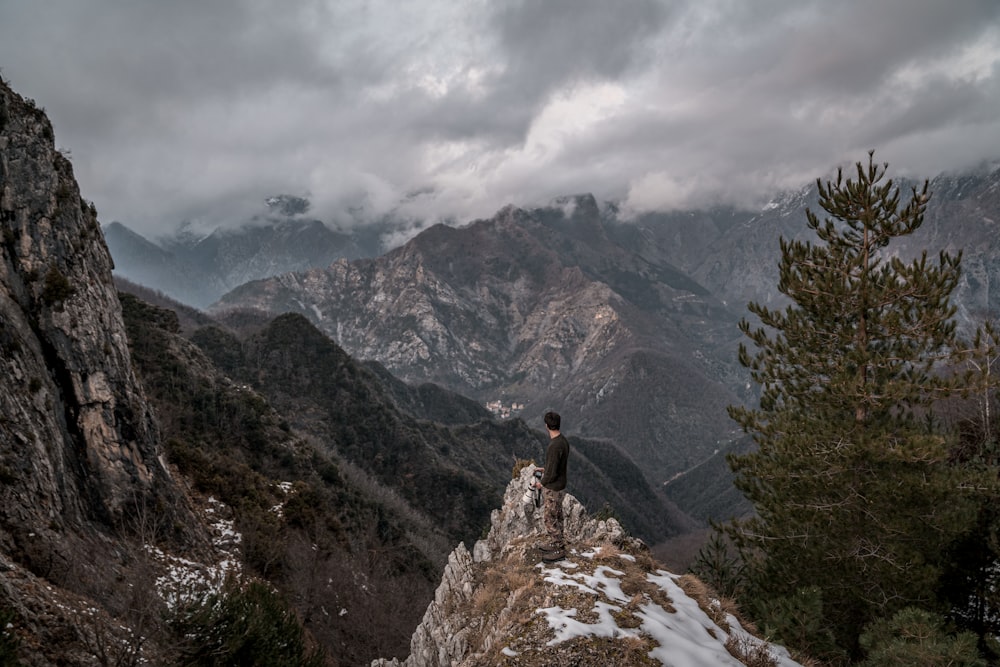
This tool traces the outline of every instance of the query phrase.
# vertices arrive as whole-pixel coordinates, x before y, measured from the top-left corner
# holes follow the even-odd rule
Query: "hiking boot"
[[[563,551],[563,547],[558,545],[550,544],[541,544],[536,547],[539,552],[549,553]]]

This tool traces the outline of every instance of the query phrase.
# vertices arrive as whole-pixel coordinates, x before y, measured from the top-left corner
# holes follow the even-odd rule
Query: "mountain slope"
[[[0,82],[0,503],[0,659],[6,664],[54,665],[177,664],[217,642],[251,642],[272,639],[282,651],[308,631],[308,644],[326,648],[330,664],[363,664],[389,645],[403,646],[428,598],[453,538],[363,471],[331,455],[307,433],[298,432],[258,393],[234,383],[182,334],[177,314],[115,291],[109,255],[92,205],[81,199],[68,161],[54,149],[53,130],[44,114]],[[244,599],[247,589],[258,593],[238,615],[251,625],[234,631],[216,612]],[[264,609],[272,613],[263,631],[258,624]]]
[[[95,646],[102,645],[106,655],[136,655],[144,641],[150,655],[159,655],[161,637],[151,622],[163,610],[163,601],[136,592],[133,583],[150,576],[144,549],[147,545],[209,563],[216,556],[208,528],[195,512],[182,482],[166,466],[154,413],[134,369],[121,310],[112,280],[110,255],[103,241],[93,206],[81,198],[69,161],[55,149],[53,128],[43,113],[0,81],[0,452],[0,614],[4,615],[5,639],[13,632],[34,665],[95,663]],[[149,639],[136,642],[141,630]]]
[[[380,368],[378,374],[361,365],[302,316],[284,315],[272,320],[241,339],[217,326],[197,330],[191,338],[235,380],[251,385],[287,416],[292,427],[308,432],[342,457],[370,473],[432,518],[456,541],[477,536],[497,503],[515,458],[540,460],[544,453],[544,437],[519,419],[494,422],[485,410],[456,394],[428,385],[409,387]],[[592,508],[613,507],[634,533],[654,542],[690,528],[691,521],[646,483],[639,469],[610,444],[573,438],[573,486]]]
[[[760,211],[733,211],[728,209],[645,215],[632,222],[612,226],[611,231],[621,244],[654,261],[663,260],[674,263],[719,298],[741,311],[750,300],[773,305],[781,298],[777,291],[779,251],[778,237],[814,240],[806,226],[805,211],[807,207],[822,218],[826,215],[818,205],[818,194],[815,182],[800,189],[779,194]],[[895,244],[896,252],[910,258],[927,249],[932,257],[942,249],[952,253],[962,249],[964,278],[956,293],[961,317],[970,321],[1000,308],[1000,294],[996,289],[1000,275],[1000,238],[995,227],[1000,220],[1000,169],[995,163],[961,174],[940,174],[929,181],[931,197],[922,228]],[[893,178],[905,200],[912,187],[923,185],[904,178]]]
[[[289,425],[289,419],[257,391],[228,377],[193,343],[182,335],[174,312],[152,306],[130,295],[121,295],[134,360],[159,417],[168,458],[195,492],[218,499],[233,509],[234,529],[240,533],[240,558],[247,573],[265,578],[287,598],[303,620],[304,626],[338,664],[357,664],[385,644],[401,644],[415,623],[453,536],[442,531],[439,524],[418,511],[314,437]],[[344,610],[342,614],[331,614],[329,609]]]

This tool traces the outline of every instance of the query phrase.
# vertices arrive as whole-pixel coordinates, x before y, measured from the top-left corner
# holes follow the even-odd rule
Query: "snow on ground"
[[[293,483],[289,482],[278,482],[276,485],[279,490],[286,496],[292,492],[293,487]],[[271,507],[270,511],[276,514],[279,518],[283,518],[284,514],[284,507],[285,503],[281,502]]]
[[[778,667],[801,667],[800,663],[792,660],[786,649],[766,642],[745,631],[733,615],[727,615],[727,628],[719,627],[677,583],[679,577],[663,570],[648,574],[647,580],[661,589],[671,601],[674,611],[669,611],[648,599],[632,612],[641,622],[637,628],[620,628],[611,612],[620,612],[630,601],[630,597],[622,592],[620,581],[625,572],[601,564],[590,574],[571,561],[564,561],[551,567],[538,565],[546,582],[563,587],[572,587],[595,596],[596,622],[582,622],[576,619],[577,608],[565,609],[558,606],[538,609],[537,613],[544,615],[555,636],[548,644],[553,645],[578,637],[594,637],[621,638],[645,635],[652,637],[659,645],[650,652],[649,656],[670,667],[703,667],[707,665],[739,667],[743,665],[724,646],[731,636],[741,646],[751,650],[767,650]],[[585,558],[594,558],[596,551],[577,554]],[[631,558],[627,553],[620,556],[626,560]]]
[[[236,531],[232,520],[224,517],[229,514],[228,507],[214,498],[208,497],[207,506],[202,510],[212,534],[212,541],[220,558],[214,563],[201,563],[168,553],[153,545],[145,545],[146,552],[162,567],[162,574],[155,580],[155,589],[171,609],[201,600],[207,595],[218,592],[229,576],[240,577],[242,573],[239,554],[239,547],[243,536]]]

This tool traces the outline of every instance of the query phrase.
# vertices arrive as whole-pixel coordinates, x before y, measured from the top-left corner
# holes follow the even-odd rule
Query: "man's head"
[[[557,431],[560,429],[561,421],[560,415],[554,411],[545,412],[544,418],[544,422],[548,430],[553,431]]]

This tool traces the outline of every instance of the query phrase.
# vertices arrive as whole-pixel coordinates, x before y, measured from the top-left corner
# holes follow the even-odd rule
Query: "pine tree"
[[[960,386],[960,378],[935,372],[955,353],[955,325],[950,297],[959,280],[960,256],[941,253],[934,263],[925,254],[907,263],[891,254],[890,242],[915,231],[922,223],[929,196],[927,182],[902,205],[898,188],[886,176],[887,164],[877,165],[871,152],[867,164],[857,163],[855,179],[838,172],[835,181],[817,182],[824,221],[807,209],[807,225],[818,236],[818,243],[781,240],[779,291],[792,301],[780,311],[752,302],[748,308],[763,325],[755,328],[745,319],[740,326],[757,350],[740,345],[740,360],[761,388],[760,408],[730,406],[730,415],[754,438],[759,448],[749,454],[729,457],[738,487],[755,506],[756,517],[733,525],[730,531],[748,565],[752,603],[766,626],[768,613],[805,588],[818,587],[825,618],[841,649],[858,656],[858,638],[866,623],[910,605],[933,604],[939,570],[939,548],[963,530],[974,516],[973,504],[963,490],[961,470],[948,464],[948,441],[934,427],[932,404]]]

